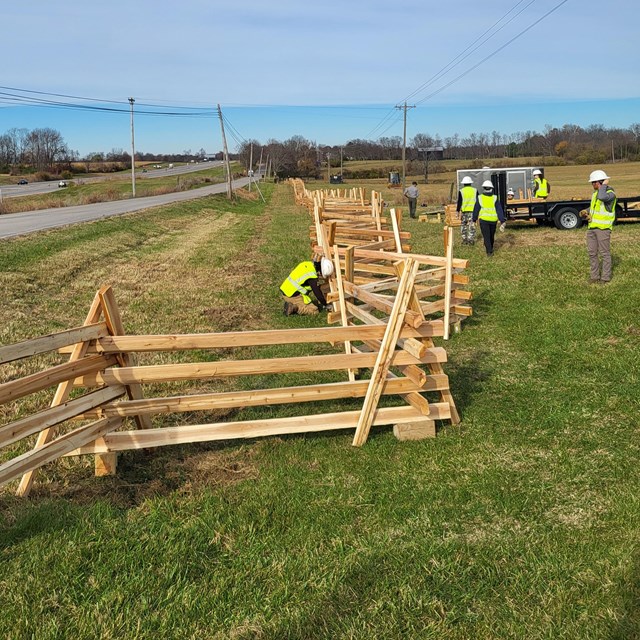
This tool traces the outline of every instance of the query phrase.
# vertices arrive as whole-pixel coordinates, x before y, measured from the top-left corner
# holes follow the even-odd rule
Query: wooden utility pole
[[[253,172],[252,168],[253,164],[253,142],[251,142],[250,145],[250,159],[248,172],[249,180],[248,190],[250,193],[251,189],[251,185]]]
[[[415,108],[415,105],[407,105],[406,100],[403,105],[398,105],[394,108],[398,109],[402,109],[404,113],[403,124],[403,138],[402,161],[402,188],[404,192],[406,185],[406,137],[407,115],[407,110],[411,108]]]
[[[227,197],[231,200],[233,195],[232,188],[232,181],[230,165],[227,144],[222,113],[219,103],[217,107],[221,126],[223,145],[227,178]]]
[[[132,197],[135,198],[136,197],[135,174],[135,155],[134,132],[134,112],[133,107],[135,100],[132,96],[128,100],[130,104],[131,110],[131,160],[132,182]]]
[[[263,175],[262,167],[263,151],[263,147],[261,146],[260,152],[260,156],[258,166],[259,175],[258,178],[259,180]]]
[[[330,184],[330,179],[331,179],[330,175],[331,169],[331,164],[330,160],[331,158],[331,154],[329,153],[327,153],[327,180]]]

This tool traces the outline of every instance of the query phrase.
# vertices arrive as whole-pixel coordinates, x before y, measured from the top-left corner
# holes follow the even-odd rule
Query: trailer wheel
[[[577,209],[566,207],[559,210],[554,217],[554,223],[556,227],[561,230],[570,230],[579,228],[582,224],[582,220]]]

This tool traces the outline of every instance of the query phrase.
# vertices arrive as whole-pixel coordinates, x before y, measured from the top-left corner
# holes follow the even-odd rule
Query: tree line
[[[407,142],[406,157],[409,162],[424,163],[429,149],[441,148],[442,160],[472,161],[500,157],[512,158],[538,156],[552,158],[557,162],[571,164],[601,164],[613,161],[640,161],[640,122],[625,128],[607,128],[600,124],[586,127],[570,124],[559,127],[545,126],[543,133],[530,130],[506,135],[493,131],[489,133],[473,133],[464,137],[457,134],[443,138],[436,134],[418,133]],[[403,142],[400,136],[382,137],[376,140],[352,139],[342,145],[322,145],[297,135],[283,141],[271,139],[263,145],[256,140],[244,141],[238,150],[238,158],[247,168],[253,148],[254,165],[261,152],[264,159],[268,157],[273,172],[278,176],[309,177],[317,175],[328,166],[332,168],[340,167],[340,162],[374,160],[401,161]]]
[[[559,127],[546,126],[543,132],[525,131],[504,135],[495,130],[490,133],[473,133],[464,137],[457,134],[442,138],[438,134],[418,133],[408,141],[406,155],[408,162],[424,163],[428,149],[441,148],[441,159],[467,162],[499,157],[513,158],[537,156],[571,164],[601,164],[611,161],[640,161],[640,122],[625,128],[607,128],[599,124],[586,127],[570,124]],[[284,141],[270,139],[263,145],[256,140],[245,141],[240,146],[236,157],[248,168],[253,145],[254,167],[262,153],[264,161],[268,158],[272,170],[276,175],[310,177],[318,175],[323,167],[338,168],[341,162],[356,160],[377,160],[400,161],[402,157],[402,140],[400,136],[381,137],[377,140],[353,139],[342,145],[323,145],[296,135]],[[130,166],[131,156],[126,150],[115,148],[108,152],[91,152],[82,157],[77,152],[69,149],[60,132],[50,128],[27,129],[13,128],[0,136],[0,172],[20,172],[26,170],[59,173],[64,170],[73,171],[72,163],[85,162],[87,172],[91,163],[104,163],[118,169]],[[136,161],[165,162],[186,162],[201,160],[207,156],[204,149],[193,152],[189,149],[177,154],[156,154],[136,152]],[[375,177],[361,175],[351,177]],[[221,160],[222,153],[215,155]]]

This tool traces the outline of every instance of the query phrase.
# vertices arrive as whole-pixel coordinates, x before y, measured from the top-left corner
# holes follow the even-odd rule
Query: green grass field
[[[589,287],[584,230],[566,231],[515,224],[497,238],[496,257],[487,261],[481,246],[461,247],[457,236],[455,257],[469,258],[474,314],[446,345],[449,360],[445,367],[463,422],[428,441],[399,443],[388,428],[375,429],[362,449],[351,447],[352,434],[339,433],[165,448],[121,455],[118,477],[93,478],[91,459],[63,462],[44,468],[32,497],[23,501],[0,489],[0,637],[9,640],[74,638],[303,639],[631,639],[640,637],[640,489],[638,395],[640,224],[622,223],[613,231],[614,279],[608,286]],[[289,186],[265,184],[268,203],[214,197],[0,243],[0,340],[2,344],[80,324],[99,285],[112,282],[127,331],[141,333],[194,332],[311,325],[314,319],[282,316],[277,288],[294,263],[308,256],[309,214],[293,204]],[[405,220],[416,251],[442,254],[442,226]],[[585,192],[582,167],[566,185]]]

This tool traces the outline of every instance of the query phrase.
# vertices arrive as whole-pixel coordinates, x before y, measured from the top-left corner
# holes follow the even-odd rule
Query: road
[[[209,161],[159,169],[151,169],[143,173],[139,168],[136,172],[136,180],[178,175],[215,168],[223,165],[222,161]],[[58,190],[58,180],[45,182],[33,182],[26,185],[11,184],[7,185],[0,185],[0,193],[3,198],[29,196],[43,194]],[[130,173],[120,172],[111,175],[80,178],[66,181],[67,183],[86,184],[106,181],[114,178],[125,179],[130,179]]]
[[[49,209],[10,214],[0,215],[0,239],[19,236],[42,230],[60,227],[77,223],[90,221],[172,203],[194,199],[214,194],[226,192],[226,184],[222,183],[191,190],[141,198],[122,200],[70,207]],[[249,178],[241,178],[233,181],[234,188],[243,187],[249,183]]]

